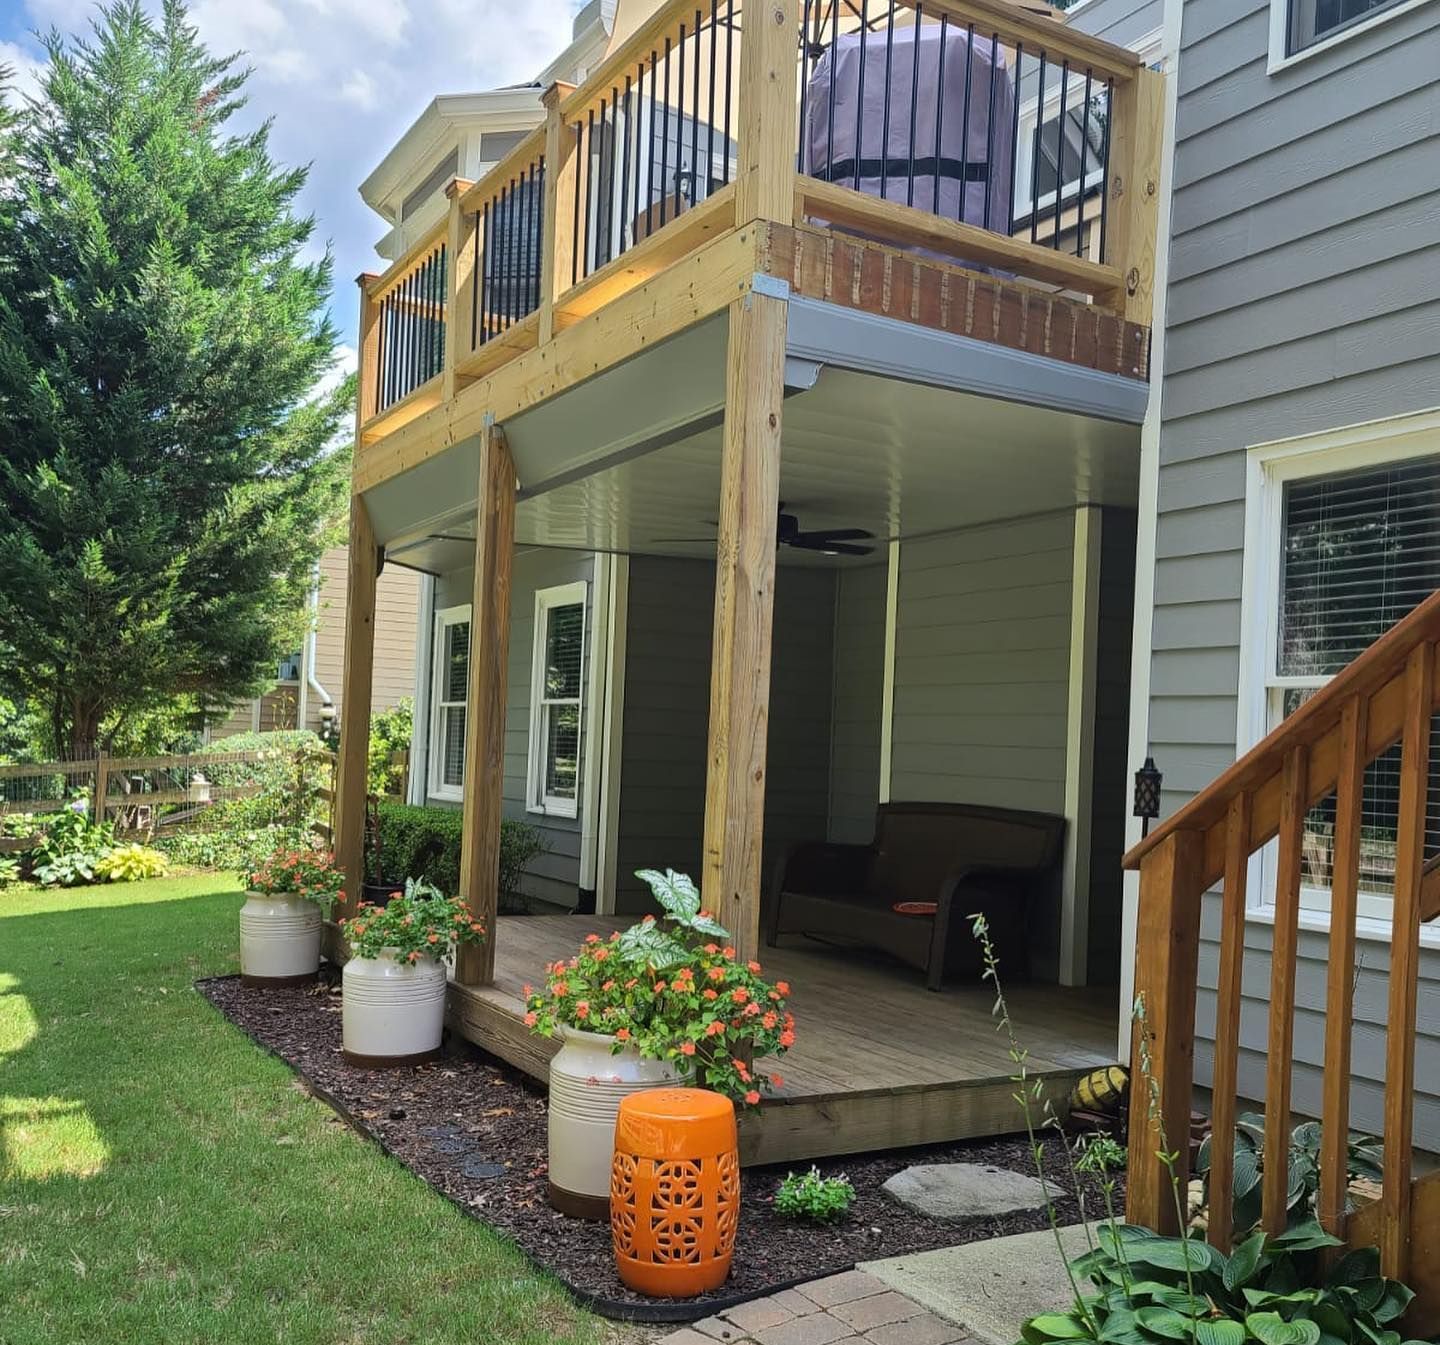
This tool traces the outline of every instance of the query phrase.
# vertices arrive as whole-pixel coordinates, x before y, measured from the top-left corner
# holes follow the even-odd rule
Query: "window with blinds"
[[[1440,454],[1374,468],[1287,481],[1283,486],[1275,654],[1267,679],[1267,718],[1272,728],[1440,586]],[[1398,744],[1369,767],[1365,776],[1360,879],[1362,914],[1386,918],[1394,880],[1400,753]],[[1315,807],[1306,819],[1302,884],[1308,904],[1325,904],[1332,879],[1335,802],[1333,795]],[[1437,715],[1431,731],[1431,768],[1426,845],[1427,856],[1440,853],[1440,719]]]
[[[462,796],[464,777],[466,713],[470,635],[470,608],[461,606],[437,613],[434,649],[434,676],[431,716],[430,791],[432,795],[457,799]]]
[[[1384,11],[1397,7],[1402,0],[1286,0],[1288,11],[1286,42],[1287,55],[1299,52],[1327,38],[1363,24],[1368,19]]]
[[[537,595],[532,693],[529,808],[533,811],[572,817],[578,814],[581,767],[583,693],[585,666],[585,583],[578,583],[540,591]]]

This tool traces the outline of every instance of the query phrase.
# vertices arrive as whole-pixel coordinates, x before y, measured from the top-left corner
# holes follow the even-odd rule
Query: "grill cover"
[[[942,86],[940,25],[896,27],[887,63],[887,33],[883,30],[865,34],[863,58],[863,107],[861,101],[862,42],[859,32],[845,33],[818,59],[807,88],[804,168],[807,173],[879,197],[887,199],[1003,233],[1009,229],[1013,152],[1014,90],[1003,47],[996,46],[992,68],[990,39],[978,36],[972,49],[965,28],[947,25]],[[936,200],[936,122],[942,106],[938,206]],[[914,188],[911,196],[908,180],[911,155],[912,89],[914,93]],[[967,67],[970,81],[969,116],[965,115]],[[888,146],[885,141],[887,88],[889,100]],[[860,163],[856,164],[857,124],[860,128]],[[986,176],[989,180],[989,220],[986,216]]]

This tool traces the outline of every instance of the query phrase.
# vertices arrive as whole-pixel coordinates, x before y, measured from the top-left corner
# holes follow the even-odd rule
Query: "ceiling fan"
[[[836,528],[805,531],[801,529],[798,515],[786,512],[786,502],[780,501],[777,523],[777,545],[835,556],[859,556],[871,554],[875,547],[858,543],[873,539],[874,534],[862,528]],[[713,537],[657,538],[656,543],[680,543],[713,542]]]

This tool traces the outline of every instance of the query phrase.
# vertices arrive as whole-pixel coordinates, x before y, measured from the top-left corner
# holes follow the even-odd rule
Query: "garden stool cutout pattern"
[[[740,1175],[734,1106],[727,1097],[702,1089],[668,1088],[635,1093],[621,1101],[616,1127],[610,1198],[612,1240],[619,1276],[630,1289],[654,1297],[689,1297],[718,1288],[729,1275],[739,1215]]]

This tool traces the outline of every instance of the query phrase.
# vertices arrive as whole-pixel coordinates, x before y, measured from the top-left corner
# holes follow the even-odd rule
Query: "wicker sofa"
[[[1027,973],[1027,916],[1033,897],[1054,880],[1061,853],[1066,819],[1043,813],[965,804],[895,802],[879,805],[873,842],[869,846],[811,842],[791,847],[774,865],[766,898],[766,941],[772,947],[782,935],[797,934],[836,944],[876,948],[924,972],[929,989],[939,991],[947,978],[977,979],[983,963],[967,917],[983,911],[1004,967],[1013,978]],[[933,915],[901,912],[897,904],[935,902]]]

